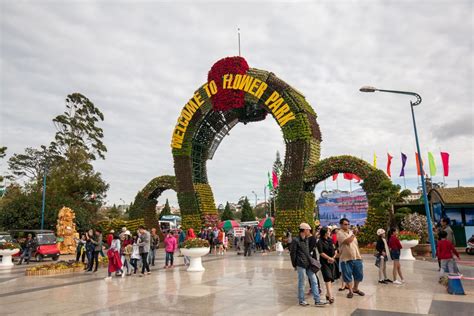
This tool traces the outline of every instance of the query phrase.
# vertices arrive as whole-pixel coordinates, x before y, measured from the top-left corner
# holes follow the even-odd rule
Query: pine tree
[[[221,216],[221,220],[223,221],[228,220],[232,220],[234,219],[234,215],[231,210],[229,202],[227,202],[223,212]]]
[[[245,197],[242,207],[241,220],[242,221],[244,222],[249,221],[255,221],[255,216],[252,207],[251,207],[247,197]]]
[[[116,205],[115,203],[107,212],[107,217],[110,219],[120,218],[122,214]]]
[[[171,212],[171,210],[168,199],[166,199],[166,202],[164,207],[160,213],[160,217],[159,215],[160,220],[161,220],[163,216],[168,215],[172,215]]]

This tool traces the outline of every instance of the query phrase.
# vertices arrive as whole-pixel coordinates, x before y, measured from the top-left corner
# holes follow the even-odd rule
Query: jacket
[[[253,234],[251,230],[245,230],[244,244],[245,243],[253,243],[255,241],[254,238]]]
[[[177,241],[175,237],[173,236],[167,236],[164,241],[165,249],[166,252],[169,253],[174,253],[177,247]]]
[[[150,240],[151,238],[150,246],[150,250],[153,250],[158,249],[160,241],[159,236],[158,234],[154,235],[154,236],[150,234]]]
[[[293,268],[300,267],[308,269],[310,265],[310,259],[308,240],[307,238],[302,239],[300,236],[293,238],[290,249],[290,255]]]
[[[140,254],[144,253],[148,253],[150,248],[150,232],[149,232],[145,230],[143,234],[141,234],[139,238],[140,240],[139,244],[138,242],[139,248],[139,252]]]
[[[91,242],[94,246],[94,251],[96,251],[98,252],[102,250],[102,246],[103,240],[102,234],[97,235],[99,236],[95,235],[93,239],[92,237]]]

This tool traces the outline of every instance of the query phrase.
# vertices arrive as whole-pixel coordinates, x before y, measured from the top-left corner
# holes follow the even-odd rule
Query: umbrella
[[[225,231],[229,230],[235,227],[240,227],[240,224],[237,222],[233,220],[228,220],[221,222],[218,224],[218,228],[224,228]]]
[[[258,225],[259,228],[269,228],[273,227],[274,218],[272,217],[268,217],[261,220]]]

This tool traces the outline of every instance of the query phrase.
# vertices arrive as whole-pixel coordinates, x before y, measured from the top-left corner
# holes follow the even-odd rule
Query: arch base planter
[[[2,256],[2,260],[0,263],[0,268],[9,268],[13,266],[12,257],[12,256],[20,251],[19,249],[3,249],[1,250],[0,251],[0,255]]]
[[[418,244],[418,240],[401,240],[402,247],[400,255],[400,260],[409,260],[413,261],[416,260],[412,253],[412,252],[411,248],[417,246]]]
[[[200,272],[205,271],[205,269],[202,265],[202,260],[201,258],[209,253],[210,248],[208,247],[202,247],[200,248],[191,248],[187,249],[183,248],[181,249],[181,253],[185,256],[190,257],[190,262],[189,266],[187,270],[189,272]]]

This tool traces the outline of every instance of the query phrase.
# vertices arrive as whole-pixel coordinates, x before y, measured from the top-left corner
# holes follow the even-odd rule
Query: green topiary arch
[[[159,229],[159,225],[158,220],[156,213],[156,206],[158,197],[165,191],[170,189],[176,191],[176,183],[175,176],[163,175],[165,176],[160,176],[153,179],[141,190],[135,200],[135,204],[136,203],[141,200],[141,204],[143,208],[143,213],[145,226],[149,228],[155,228]]]
[[[378,188],[379,184],[384,180],[389,180],[389,179],[384,172],[372,166],[364,160],[348,155],[344,155],[340,156],[336,156],[327,158],[322,160],[313,166],[306,169],[304,179],[306,190],[314,190],[314,188],[317,183],[321,182],[335,174],[340,173],[352,173],[364,180],[363,187],[367,195],[374,193]]]

